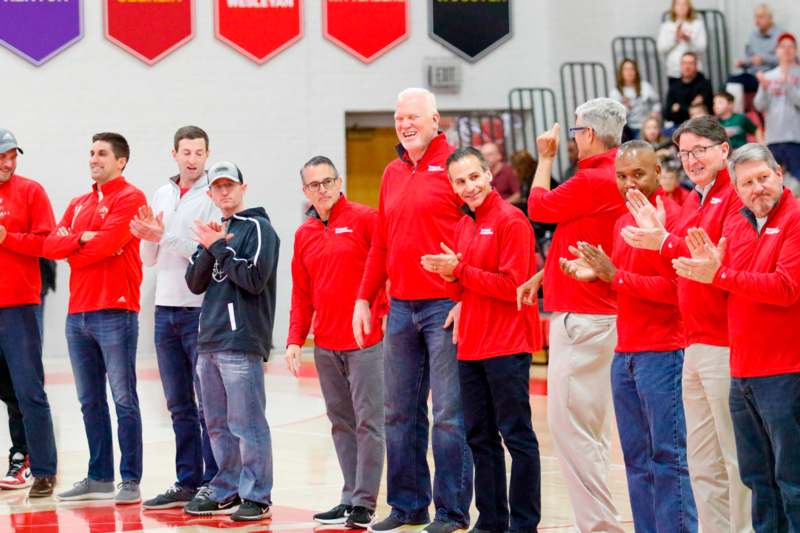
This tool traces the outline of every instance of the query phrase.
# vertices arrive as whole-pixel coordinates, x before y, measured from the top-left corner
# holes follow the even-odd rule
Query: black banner
[[[429,0],[429,33],[430,37],[466,60],[472,62],[479,60],[511,37],[511,0]]]

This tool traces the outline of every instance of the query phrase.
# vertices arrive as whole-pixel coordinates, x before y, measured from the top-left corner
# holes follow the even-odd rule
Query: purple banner
[[[34,64],[39,66],[81,38],[83,33],[82,14],[82,0],[0,0],[0,44]]]

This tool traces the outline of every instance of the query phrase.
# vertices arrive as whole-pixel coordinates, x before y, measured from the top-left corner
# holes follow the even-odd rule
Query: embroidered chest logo
[[[215,282],[220,283],[227,279],[227,275],[220,268],[219,263],[215,260],[213,267],[212,274],[212,278]]]
[[[442,166],[436,165],[430,165],[429,164],[428,169],[429,172],[444,171],[444,169]]]
[[[764,234],[767,235],[774,235],[780,233],[780,228],[774,227],[769,227],[764,230]]]
[[[3,208],[3,204],[4,200],[1,196],[0,199],[0,218],[2,218],[6,216],[10,216],[11,212],[8,210]]]
[[[489,236],[494,234],[492,229],[490,228],[481,228],[479,234],[481,235],[485,235]]]
[[[353,229],[346,227],[338,227],[334,229],[334,233],[337,234],[349,233],[353,233]]]
[[[107,215],[109,211],[108,207],[107,206],[103,206],[98,208],[97,212],[101,220],[104,220]]]
[[[722,201],[720,198],[716,197],[712,197],[709,202],[712,205],[720,204]]]

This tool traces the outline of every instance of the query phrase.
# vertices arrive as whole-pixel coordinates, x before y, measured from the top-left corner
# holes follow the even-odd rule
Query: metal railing
[[[510,153],[520,150],[526,150],[538,160],[538,150],[535,139],[542,133],[546,131],[558,120],[557,113],[556,96],[554,90],[547,88],[536,87],[532,88],[514,88],[508,92],[508,102],[510,122],[509,140]],[[560,150],[556,163],[559,177],[563,175],[563,158]]]

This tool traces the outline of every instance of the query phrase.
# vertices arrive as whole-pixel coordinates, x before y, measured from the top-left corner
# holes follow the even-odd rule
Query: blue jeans
[[[479,516],[474,528],[495,532],[512,531],[520,533],[536,532],[541,516],[541,471],[538,441],[532,427],[529,387],[531,355],[521,353],[482,360],[458,362],[467,439],[475,464],[475,498]],[[506,468],[503,441],[512,457],[510,486],[506,487]]]
[[[217,472],[217,466],[214,459],[203,415],[198,376],[196,372],[197,356],[196,346],[198,334],[200,308],[155,306],[155,346],[162,384],[176,439],[176,465],[177,481],[181,486],[193,489],[201,485],[207,485]],[[197,390],[197,402],[194,398]]]
[[[472,496],[472,458],[466,442],[455,346],[452,342],[452,328],[443,329],[444,320],[454,303],[449,299],[419,300],[415,301],[392,299],[384,343],[386,439],[387,447],[387,500],[392,509],[392,516],[409,525],[429,522],[428,507],[431,501],[431,476],[427,461],[429,430],[427,399],[432,393],[433,415],[432,443],[435,468],[433,498],[436,509],[436,520],[453,523],[466,527],[469,523],[469,508]]]
[[[200,353],[198,357],[197,370],[200,381],[206,422],[215,459],[219,469],[209,486],[212,491],[211,498],[218,502],[225,501],[237,494],[243,499],[270,505],[273,480],[271,437],[265,414],[266,397],[264,384],[263,361],[261,355],[236,352]]]
[[[687,462],[686,441],[686,426],[683,408],[681,383],[684,351],[678,350],[666,352],[615,352],[611,370],[612,392],[617,422],[625,463],[629,494],[636,532],[676,533],[697,531],[697,513],[691,488]]]
[[[93,480],[106,482],[114,480],[113,450],[112,431],[106,392],[106,376],[110,386],[117,417],[117,434],[121,453],[120,472],[123,481],[140,481],[142,474],[142,426],[137,392],[135,367],[138,335],[138,313],[124,310],[101,310],[92,312],[68,314],[66,322],[66,333],[70,359],[82,413],[90,453],[88,477]]]
[[[800,374],[793,373],[766,377],[748,378],[733,378],[731,384],[730,401],[741,479],[752,491],[752,517],[754,530],[759,533],[800,532]]]
[[[42,361],[42,351],[41,334],[36,317],[36,305],[25,305],[16,307],[0,308],[0,358],[7,369],[13,370],[9,373],[11,394],[22,416],[23,427],[16,426],[16,430],[25,431],[23,442],[27,440],[32,474],[37,477],[52,476],[56,474],[57,458],[51,412],[47,395],[44,388],[44,373]]]
[[[793,176],[800,176],[800,143],[796,142],[783,142],[781,143],[771,143],[768,146],[778,163],[783,167],[785,172],[789,172]]]

